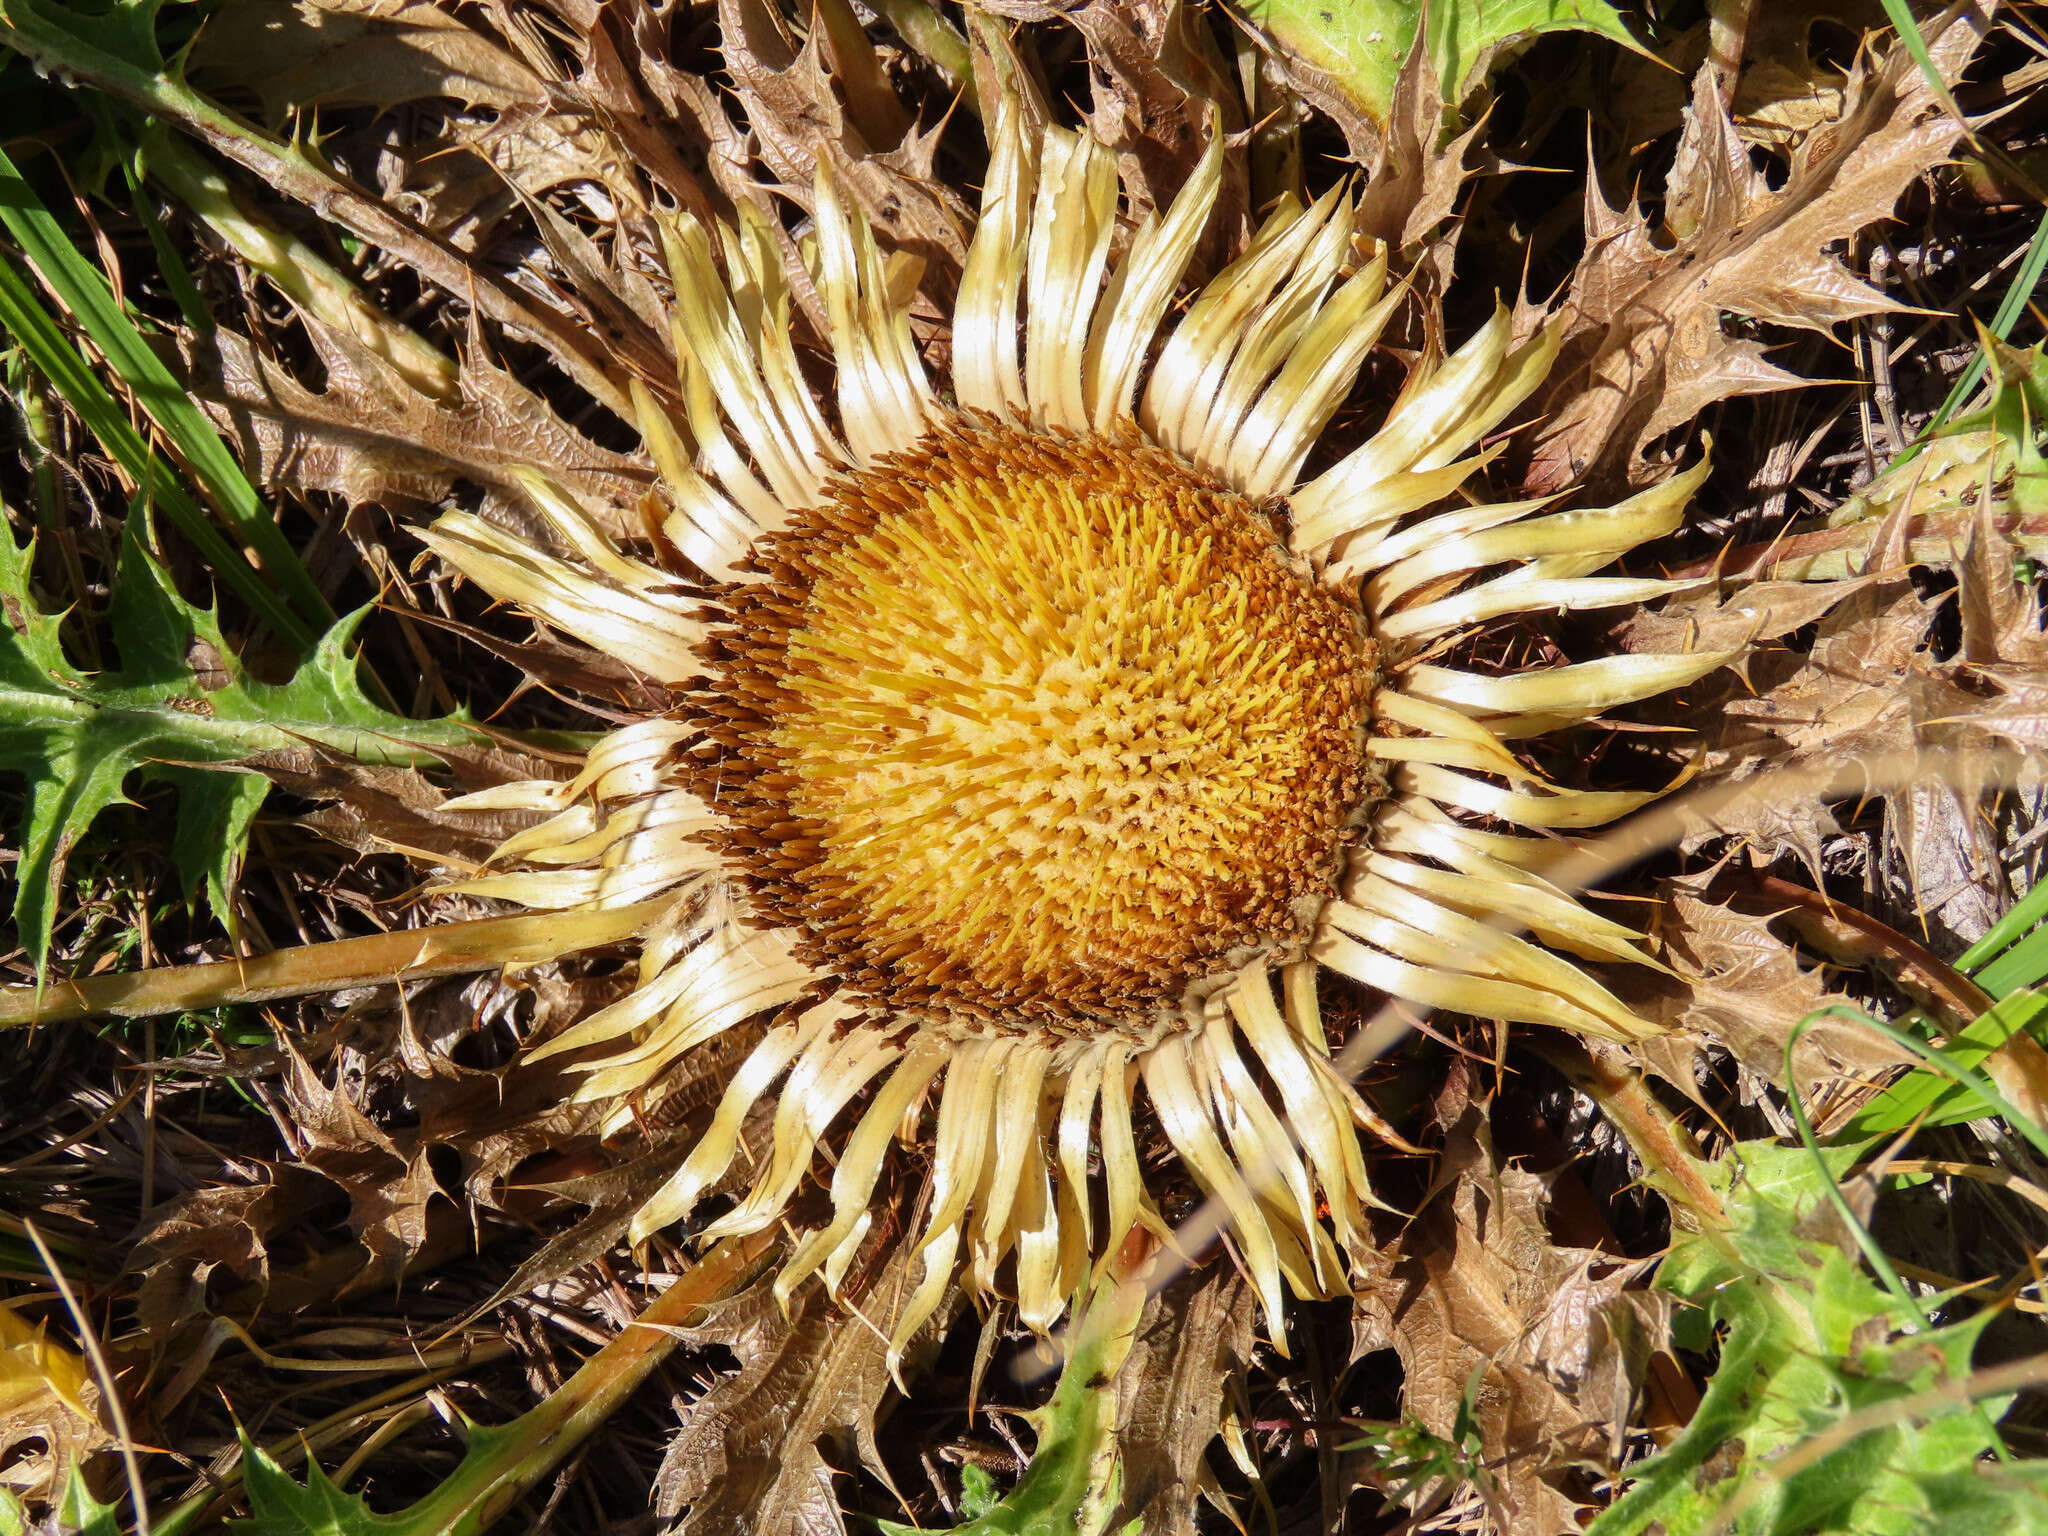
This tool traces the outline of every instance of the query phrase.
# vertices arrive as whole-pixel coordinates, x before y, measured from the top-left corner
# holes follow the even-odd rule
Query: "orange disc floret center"
[[[730,589],[730,624],[711,645],[715,682],[704,698],[707,729],[723,749],[695,763],[763,919],[797,928],[813,959],[879,1000],[998,1025],[1121,1020],[1177,1004],[1190,984],[1301,940],[1334,883],[1342,845],[1368,788],[1364,741],[1376,651],[1353,611],[1314,584],[1250,503],[1147,444],[1035,434],[982,422],[958,422],[832,487],[829,501],[762,542],[754,559],[766,579]]]

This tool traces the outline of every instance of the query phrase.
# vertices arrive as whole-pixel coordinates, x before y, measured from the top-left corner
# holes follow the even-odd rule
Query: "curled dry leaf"
[[[1677,973],[1673,977],[1639,976],[1622,981],[1633,1006],[1668,1032],[1633,1047],[1645,1064],[1688,1095],[1699,1096],[1698,1053],[1709,1044],[1729,1051],[1748,1072],[1765,1082],[1783,1086],[1786,1044],[1801,1021],[1838,997],[1827,985],[1819,966],[1803,963],[1793,945],[1773,929],[1771,912],[1715,903],[1703,896],[1709,877],[1679,877],[1664,880],[1656,929],[1659,957]],[[1823,1019],[1800,1035],[1794,1066],[1802,1088],[1810,1092],[1826,1078],[1867,1080],[1912,1059],[1875,1033],[1843,1022]]]
[[[1763,637],[1821,609],[1808,650],[1758,648],[1749,659],[1746,681],[1729,674],[1687,695],[1686,709],[1668,720],[1700,733],[1700,783],[1743,781],[1776,768],[1856,763],[1890,753],[1920,750],[1934,754],[1927,773],[1886,800],[1887,845],[1895,846],[1901,889],[1933,930],[1969,941],[1981,934],[2009,899],[1989,827],[1977,811],[1985,791],[1976,765],[1990,749],[2039,742],[2039,718],[2029,706],[2043,648],[2039,602],[2014,573],[2015,548],[1986,515],[1980,519],[1957,575],[1964,645],[1950,660],[1940,660],[1929,641],[1943,598],[1924,599],[1904,574],[1905,519],[1895,516],[1873,545],[1868,576],[1819,588],[1809,601],[1788,590],[1798,584],[1769,582],[1723,604],[1681,605],[1630,624],[1643,637],[1695,619],[1704,629],[1741,622],[1743,607],[1759,607]],[[1689,850],[1723,834],[1742,838],[1760,861],[1795,854],[1819,877],[1825,841],[1843,829],[1823,803],[1757,796],[1695,821],[1684,842]]]
[[[1567,1473],[1577,1465],[1603,1466],[1651,1353],[1663,1344],[1656,1308],[1639,1308],[1627,1286],[1638,1268],[1600,1251],[1567,1247],[1554,1242],[1547,1223],[1548,1189],[1540,1176],[1497,1162],[1482,1107],[1468,1104],[1446,1137],[1438,1193],[1394,1244],[1392,1271],[1359,1295],[1357,1352],[1392,1347],[1405,1367],[1404,1411],[1432,1433],[1453,1440],[1459,1411],[1477,1377],[1475,1415],[1494,1486],[1486,1492],[1498,1528],[1515,1536],[1546,1536],[1576,1528],[1580,1500],[1567,1488]]]
[[[327,1084],[285,1036],[278,1043],[286,1065],[279,1087],[301,1140],[300,1160],[342,1189],[352,1202],[347,1224],[368,1251],[370,1265],[395,1280],[426,1239],[428,1202],[441,1193],[422,1146],[414,1134],[404,1132],[404,1145],[365,1115],[342,1086]]]
[[[1747,756],[1754,729],[1734,723],[1751,709],[1764,719],[1791,718],[1797,705],[1769,697],[1769,690],[1800,671],[1790,652],[1765,648],[1808,625],[1822,622],[1842,603],[1879,580],[1871,576],[1829,583],[1781,582],[1740,583],[1724,598],[1714,586],[1671,598],[1657,608],[1636,610],[1616,627],[1615,641],[1627,651],[1681,652],[1749,648],[1735,668],[1710,685],[1711,697],[1692,696],[1694,705],[1672,723],[1701,729],[1705,751],[1701,763],[1703,779],[1740,778],[1756,769]],[[1739,831],[1763,859],[1789,851],[1799,855],[1818,878],[1822,840],[1840,830],[1830,811],[1818,802],[1759,797],[1692,833],[1688,850],[1720,830]],[[1823,674],[1829,664],[1826,651],[1807,658]],[[1854,658],[1853,641],[1843,659]]]
[[[891,1307],[906,1289],[911,1246],[887,1233],[874,1239],[857,1262],[845,1293],[875,1327],[848,1322],[817,1284],[798,1293],[785,1317],[766,1282],[726,1305],[692,1335],[693,1341],[723,1346],[739,1358],[741,1370],[716,1382],[687,1409],[682,1427],[668,1447],[655,1481],[654,1508],[679,1536],[812,1536],[845,1531],[824,1447],[836,1442],[885,1480],[887,1476],[875,1439],[876,1414],[890,1387],[887,1360]],[[947,1307],[929,1326],[942,1326],[952,1310]]]
[[[99,1389],[80,1354],[57,1341],[47,1324],[32,1322],[5,1303],[0,1303],[0,1489],[8,1489],[31,1501],[57,1498],[80,1460],[109,1442],[99,1419]]]
[[[1156,1294],[1147,1305],[1121,1375],[1117,1442],[1123,1470],[1123,1514],[1142,1520],[1147,1536],[1191,1536],[1196,1529],[1197,1494],[1206,1482],[1205,1456],[1219,1429],[1227,1396],[1218,1386],[1243,1370],[1253,1350],[1257,1302],[1253,1292],[1232,1265],[1214,1264],[1180,1278]]]
[[[209,1185],[183,1194],[150,1218],[133,1249],[128,1266],[142,1275],[137,1294],[137,1324],[158,1346],[169,1340],[178,1325],[205,1312],[208,1280],[219,1268],[262,1287],[270,1277],[269,1238],[304,1212],[323,1190],[324,1180],[289,1163],[266,1168],[250,1183]]]
[[[381,192],[421,213],[424,225],[464,252],[506,257],[493,249],[502,221],[524,209],[560,267],[578,266],[574,285],[526,282],[528,292],[608,338],[626,363],[665,378],[671,355],[665,316],[646,277],[617,242],[610,260],[542,200],[559,188],[572,205],[602,208],[615,233],[635,232],[644,246],[653,240],[647,216],[650,179],[683,206],[704,212],[707,200],[668,138],[642,133],[655,111],[612,90],[616,50],[606,27],[584,23],[556,32],[557,52],[495,8],[458,14],[423,0],[309,0],[303,7],[233,4],[202,37],[195,73],[201,84],[254,90],[273,126],[321,105],[454,105],[441,116],[442,138],[380,156]],[[700,153],[709,151],[696,114],[681,113],[668,126]]]
[[[1848,270],[1834,247],[1891,215],[1906,186],[1948,154],[1964,130],[1944,109],[1907,49],[1896,45],[1880,62],[1858,62],[1839,114],[1802,137],[1783,185],[1774,191],[1724,106],[1720,76],[1710,64],[1696,75],[1663,215],[1656,224],[1632,201],[1610,206],[1596,183],[1587,190],[1586,249],[1564,303],[1566,335],[1525,477],[1532,492],[1551,492],[1588,479],[1649,484],[1667,471],[1644,457],[1647,444],[1724,398],[1793,387],[1806,381],[1767,360],[1763,342],[1728,334],[1723,315],[1822,331],[1838,322],[1901,307]],[[1957,81],[1989,24],[1986,12],[1965,0],[1923,29],[1942,78]],[[1544,318],[1538,306],[1524,305],[1519,324],[1530,330]]]
[[[463,1129],[474,1116],[438,1116],[464,1154],[470,1198],[481,1206],[503,1208],[541,1199],[577,1203],[587,1209],[546,1241],[473,1313],[478,1315],[601,1258],[624,1237],[635,1213],[673,1174],[694,1144],[694,1136],[670,1132],[678,1125],[707,1123],[732,1075],[759,1041],[759,1031],[738,1031],[693,1051],[664,1084],[662,1098],[644,1113],[662,1131],[649,1150],[589,1172],[595,1149],[565,1150],[581,1139],[577,1120],[596,1121],[588,1106],[559,1106],[553,1122],[537,1135],[533,1119],[522,1119],[480,1137]],[[596,998],[558,977],[537,982],[539,1035],[558,1020],[574,1021],[595,1011]],[[750,1151],[759,1157],[769,1150],[767,1127],[756,1123],[745,1129]]]

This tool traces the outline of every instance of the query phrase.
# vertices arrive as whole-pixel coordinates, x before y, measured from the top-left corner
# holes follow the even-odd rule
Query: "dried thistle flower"
[[[1455,667],[1444,641],[1497,615],[1645,602],[1677,584],[1591,574],[1677,524],[1702,468],[1611,508],[1545,514],[1537,503],[1440,507],[1491,455],[1479,446],[1539,384],[1557,349],[1552,330],[1514,345],[1505,311],[1441,364],[1420,366],[1375,437],[1306,484],[1298,472],[1397,306],[1384,253],[1363,251],[1346,192],[1282,206],[1172,325],[1167,312],[1218,194],[1221,142],[1162,217],[1146,216],[1112,267],[1119,196],[1114,155],[1083,133],[1033,129],[1007,99],[953,322],[951,400],[933,386],[872,231],[826,175],[816,184],[816,281],[830,317],[839,423],[819,413],[789,340],[790,296],[767,230],[675,220],[670,249],[687,423],[669,423],[642,393],[642,425],[673,502],[665,537],[717,583],[716,600],[614,547],[575,504],[535,476],[531,497],[581,559],[565,563],[463,513],[433,526],[432,548],[483,587],[675,688],[679,708],[612,733],[572,781],[515,784],[467,802],[551,812],[460,889],[571,914],[674,893],[673,918],[646,939],[637,991],[536,1052],[586,1051],[580,1096],[614,1104],[613,1126],[683,1053],[762,1014],[774,1015],[684,1165],[634,1220],[635,1239],[685,1217],[730,1171],[748,1115],[772,1102],[772,1143],[743,1198],[706,1235],[743,1234],[782,1220],[834,1123],[849,1122],[830,1175],[831,1219],[802,1236],[776,1281],[783,1296],[818,1271],[835,1291],[862,1238],[891,1141],[915,1133],[931,1158],[917,1282],[893,1329],[898,1352],[960,1272],[972,1292],[1012,1287],[1025,1323],[1049,1328],[1105,1249],[1135,1224],[1164,1229],[1139,1172],[1138,1087],[1194,1179],[1222,1203],[1276,1334],[1283,1294],[1339,1291],[1369,1189],[1358,1129],[1385,1130],[1331,1063],[1315,990],[1319,965],[1413,1003],[1627,1039],[1651,1028],[1566,957],[1644,961],[1633,936],[1543,880],[1537,830],[1597,827],[1653,797],[1558,788],[1505,746],[1698,678],[1726,655],[1620,656],[1501,677]],[[1554,950],[1486,925],[1505,911]]]

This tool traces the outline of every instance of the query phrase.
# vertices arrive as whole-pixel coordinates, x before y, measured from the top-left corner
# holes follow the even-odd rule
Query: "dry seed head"
[[[1342,846],[1374,790],[1364,748],[1376,650],[1355,612],[1315,585],[1250,502],[1144,442],[1031,434],[986,421],[958,421],[830,487],[827,501],[755,547],[763,580],[729,589],[729,622],[707,647],[716,676],[699,701],[715,749],[689,765],[697,789],[725,818],[724,846],[753,887],[759,917],[804,933],[805,959],[874,999],[981,1032],[1007,1026],[1095,1031],[1176,1008],[1191,984],[1304,942],[1335,883]]]

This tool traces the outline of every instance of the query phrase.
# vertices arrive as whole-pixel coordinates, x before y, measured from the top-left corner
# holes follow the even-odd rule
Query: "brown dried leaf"
[[[656,1475],[655,1510],[682,1536],[803,1536],[845,1531],[822,1443],[841,1444],[886,1478],[875,1439],[876,1413],[890,1387],[886,1361],[891,1302],[905,1291],[910,1245],[885,1236],[869,1247],[869,1282],[849,1288],[854,1304],[876,1324],[874,1328],[838,1309],[814,1282],[796,1297],[786,1318],[765,1283],[725,1306],[693,1336],[729,1348],[741,1360],[741,1371],[718,1382],[691,1406]],[[957,1290],[931,1326],[941,1329],[959,1303]]]
[[[267,122],[277,127],[296,111],[321,105],[368,105],[386,109],[420,99],[450,98],[468,105],[500,108],[545,101],[543,81],[508,51],[432,0],[303,0],[289,7],[272,0],[229,0],[214,12],[191,53],[191,79],[203,89],[232,83],[258,93]]]
[[[415,1135],[406,1132],[404,1146],[365,1115],[340,1085],[328,1085],[286,1038],[279,1037],[285,1068],[280,1085],[295,1130],[303,1137],[302,1161],[347,1192],[352,1204],[348,1225],[368,1251],[370,1263],[394,1279],[425,1240],[428,1203],[441,1192]]]
[[[839,90],[848,85],[848,70],[828,53],[822,24],[798,44],[780,15],[763,0],[719,0],[722,50],[762,161],[778,180],[781,192],[806,210],[813,206],[815,177],[822,162],[883,235],[888,248],[912,252],[939,270],[956,273],[964,261],[972,211],[933,169],[939,128],[921,133],[898,115],[892,120],[868,92],[855,92],[843,103]]]
[[[470,1310],[469,1317],[481,1316],[502,1304],[562,1278],[606,1255],[625,1237],[634,1215],[667,1182],[689,1153],[690,1142],[679,1137],[657,1152],[566,1186],[522,1183],[523,1189],[542,1187],[589,1203],[591,1208],[520,1264],[489,1298]]]
[[[1577,1528],[1578,1501],[1561,1486],[1560,1474],[1575,1465],[1606,1465],[1618,1417],[1624,1416],[1649,1355],[1662,1344],[1654,1309],[1640,1309],[1625,1288],[1637,1269],[1600,1251],[1565,1247],[1553,1241],[1546,1218],[1548,1192],[1543,1178],[1496,1162],[1483,1109],[1467,1106],[1447,1136],[1437,1195],[1400,1237],[1390,1275],[1362,1287],[1357,1304],[1362,1348],[1392,1347],[1405,1367],[1403,1409],[1433,1433],[1450,1438],[1469,1385],[1478,1372],[1476,1419],[1496,1485],[1488,1494],[1494,1520],[1503,1532],[1542,1536]],[[1574,1339],[1574,1349],[1560,1353],[1559,1339]]]
[[[1631,611],[1612,631],[1614,642],[1627,651],[1653,653],[1726,651],[1777,640],[1823,618],[1838,603],[1875,581],[1868,576],[1833,582],[1757,581],[1734,580],[1725,599],[1713,585],[1669,598],[1655,608],[1639,607]]]
[[[1185,6],[1148,0],[1088,0],[1063,16],[1086,38],[1095,72],[1089,126],[1100,141],[1116,152],[1132,219],[1167,204],[1193,171],[1210,139],[1209,104],[1220,110],[1222,132],[1236,135],[1246,128],[1239,96],[1198,13]],[[1200,255],[1212,270],[1237,251],[1248,236],[1248,190],[1243,156],[1226,156],[1222,183]]]
[[[1669,1033],[1635,1047],[1647,1065],[1691,1096],[1699,1092],[1694,1066],[1697,1050],[1709,1041],[1730,1051],[1742,1065],[1762,1080],[1783,1087],[1786,1044],[1795,1025],[1839,996],[1826,987],[1819,967],[1802,964],[1793,946],[1772,929],[1770,917],[1702,899],[1706,877],[1662,881],[1663,904],[1657,928],[1660,958],[1678,974],[1675,978],[1641,975],[1625,980],[1634,1007]],[[1808,1090],[1827,1078],[1868,1079],[1911,1059],[1873,1031],[1825,1018],[1804,1031],[1795,1050],[1798,1081]]]
[[[728,1031],[694,1050],[657,1087],[640,1119],[656,1131],[650,1152],[589,1170],[597,1149],[581,1156],[559,1152],[570,1139],[571,1127],[556,1122],[540,1137],[503,1131],[466,1142],[462,1148],[471,1165],[469,1184],[474,1201],[500,1207],[522,1196],[571,1201],[589,1208],[521,1265],[488,1301],[473,1309],[473,1316],[558,1278],[604,1255],[623,1237],[633,1217],[689,1153],[735,1072],[760,1040],[758,1027]],[[535,1011],[543,1028],[557,1017],[568,1023],[594,1012],[600,999],[585,995],[543,997]],[[768,1128],[762,1115],[744,1130],[750,1154],[765,1153]],[[739,1183],[745,1175],[735,1171],[716,1189]],[[558,980],[545,990],[561,993],[564,985]],[[516,1090],[520,1073],[509,1079]]]
[[[489,193],[508,185],[530,199],[572,182],[601,186],[623,218],[646,212],[649,180],[700,215],[708,207],[671,134],[702,125],[704,113],[645,102],[637,78],[660,69],[666,58],[642,58],[640,45],[661,32],[630,25],[646,16],[645,5],[616,5],[604,16],[573,16],[544,46],[531,27],[496,5],[455,13],[428,0],[308,0],[294,8],[264,0],[234,0],[201,38],[197,53],[202,84],[232,84],[258,92],[272,125],[282,124],[292,112],[321,104],[370,105],[386,109],[417,101],[455,100],[466,109],[449,115],[443,142],[408,146],[423,184],[383,188],[388,196],[426,197],[429,226],[469,249],[480,249],[485,225],[462,233],[451,226]],[[622,297],[646,297],[646,280],[625,266],[604,284]],[[664,318],[646,325],[639,341],[666,349]],[[626,21],[628,40],[623,51],[606,22]],[[435,185],[467,189],[452,201],[432,196]],[[707,92],[690,103],[701,110],[716,100]]]
[[[2044,610],[2037,586],[2017,576],[2017,565],[2025,555],[2024,547],[2000,527],[1988,498],[1980,501],[1975,519],[1968,531],[1962,557],[1955,567],[1961,634],[1960,659],[1975,677],[2002,681],[2014,689],[2040,686],[2042,673],[2048,669],[2048,633],[2044,633]]]
[[[1699,783],[1740,782],[1777,768],[1852,765],[1888,754],[1926,750],[1946,753],[1940,767],[1887,800],[1888,846],[1896,845],[1904,879],[1930,925],[1974,939],[2003,906],[2001,865],[1985,820],[1974,812],[1986,787],[1974,781],[1973,760],[2006,741],[2025,746],[2040,730],[2038,719],[2007,702],[2039,686],[2039,608],[2013,575],[2013,546],[1988,518],[1981,520],[1957,574],[1966,638],[1962,654],[1944,663],[1926,645],[1939,604],[1925,599],[1899,574],[1906,521],[1894,517],[1874,540],[1871,575],[1833,588],[1809,652],[1758,650],[1749,658],[1746,681],[1729,675],[1687,693],[1687,706],[1669,722],[1696,728],[1702,740]],[[1818,874],[1824,840],[1842,830],[1830,810],[1818,801],[1759,795],[1695,820],[1683,844],[1688,850],[1722,834],[1743,838],[1760,861],[1794,853]],[[1783,618],[1810,611],[1790,599]],[[1646,634],[1665,621],[1647,621]]]
[[[264,1169],[255,1183],[207,1186],[179,1197],[149,1221],[135,1246],[132,1266],[143,1273],[137,1297],[137,1321],[143,1332],[155,1341],[167,1340],[175,1326],[204,1311],[208,1278],[220,1267],[246,1281],[267,1285],[269,1274],[268,1238],[303,1211],[322,1183],[306,1171],[287,1164]]]
[[[472,347],[459,372],[462,400],[452,407],[426,397],[354,339],[303,316],[326,370],[325,386],[317,392],[304,387],[242,338],[223,330],[187,352],[192,391],[266,485],[340,494],[351,504],[436,504],[460,477],[469,477],[511,497],[509,471],[522,466],[539,470],[623,535],[638,534],[641,524],[633,509],[654,484],[647,464],[600,448],[565,423],[542,400]]]
[[[1727,7],[1716,12],[1716,22],[1701,21],[1652,55],[1629,54],[1617,58],[1610,110],[1622,141],[1637,146],[1680,128],[1691,93],[1688,81],[1715,46],[1723,59],[1739,50],[1741,66],[1734,93],[1732,116],[1746,144],[1786,149],[1840,116],[1849,76],[1829,47],[1837,37],[1859,38],[1884,31],[1889,24],[1879,0],[1807,0],[1800,5]]]
[[[558,103],[573,105],[603,127],[623,157],[623,164],[644,174],[671,202],[709,220],[716,212],[693,167],[701,162],[730,206],[750,201],[765,205],[763,190],[754,178],[754,158],[747,135],[731,121],[714,80],[694,61],[678,65],[674,50],[694,46],[686,29],[677,27],[672,9],[642,0],[615,0],[598,8],[577,0],[553,0],[552,6],[583,51],[581,72],[573,83],[557,83],[552,94]],[[492,0],[502,28],[517,14],[499,0]]]
[[[1254,18],[1239,7],[1232,7],[1233,19],[1257,39],[1262,57],[1270,60],[1289,87],[1337,125],[1343,134],[1352,159],[1362,165],[1372,165],[1380,151],[1380,130],[1341,77],[1305,58],[1299,50],[1286,47],[1259,26]],[[1426,42],[1419,37],[1403,67],[1402,78],[1405,82]]]
[[[1896,47],[1877,65],[1858,63],[1839,116],[1800,140],[1783,187],[1773,192],[1723,105],[1720,77],[1710,65],[1697,74],[1660,229],[1634,205],[1609,206],[1596,184],[1588,189],[1587,248],[1565,302],[1566,338],[1526,476],[1529,489],[1548,493],[1589,478],[1650,484],[1666,472],[1643,458],[1647,443],[1723,398],[1792,387],[1805,381],[1766,360],[1762,343],[1727,335],[1721,316],[1730,313],[1783,326],[1816,329],[1899,306],[1852,274],[1831,248],[1890,215],[1910,182],[1946,157],[1961,133],[1904,47]],[[1925,27],[1935,62],[1950,83],[1960,78],[1989,22],[1970,0]],[[1541,315],[1525,305],[1520,323],[1532,329]]]
[[[504,839],[536,821],[540,813],[451,811],[441,809],[451,793],[415,769],[369,766],[309,744],[297,750],[259,754],[244,761],[293,794],[322,804],[323,808],[299,819],[301,824],[358,853],[399,852],[426,862],[478,867]],[[511,750],[486,749],[470,754],[448,754],[463,790],[520,779],[567,776],[559,765]]]
[[[1222,1385],[1251,1359],[1257,1314],[1256,1298],[1234,1266],[1219,1263],[1179,1278],[1149,1300],[1121,1375],[1117,1445],[1123,1471],[1121,1518],[1142,1518],[1147,1536],[1193,1536],[1198,1494],[1205,1479],[1205,1455],[1218,1430],[1227,1397]]]

